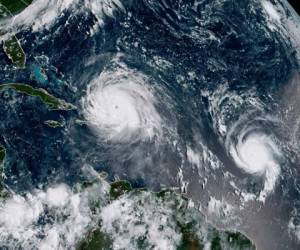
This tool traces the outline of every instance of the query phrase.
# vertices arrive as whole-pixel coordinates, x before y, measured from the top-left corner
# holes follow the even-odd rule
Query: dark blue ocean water
[[[240,0],[211,1],[179,0],[133,0],[124,2],[125,10],[115,10],[114,17],[104,17],[104,24],[92,37],[88,33],[97,20],[88,10],[75,14],[68,10],[48,29],[33,33],[29,28],[20,31],[17,35],[27,56],[27,67],[23,70],[15,70],[9,67],[10,63],[2,51],[0,54],[0,82],[21,82],[45,89],[50,93],[79,107],[74,111],[50,111],[39,99],[8,91],[0,93],[0,142],[8,150],[5,164],[6,186],[18,192],[22,192],[53,183],[62,181],[71,185],[86,178],[80,169],[87,163],[98,171],[106,171],[112,181],[117,176],[122,179],[128,179],[137,187],[147,187],[157,190],[164,186],[169,187],[180,186],[177,176],[179,169],[183,167],[184,178],[191,183],[188,195],[201,203],[201,198],[211,193],[216,193],[218,188],[224,188],[221,194],[229,192],[223,179],[226,172],[242,182],[238,186],[243,190],[256,192],[262,187],[262,179],[253,178],[239,169],[228,153],[222,137],[214,127],[214,118],[210,111],[211,100],[203,92],[216,92],[222,85],[228,86],[227,93],[247,93],[252,89],[264,105],[264,114],[277,115],[277,110],[281,103],[281,93],[299,69],[295,47],[291,40],[269,27],[265,15],[258,1]],[[85,119],[82,113],[81,99],[85,96],[88,84],[106,68],[113,67],[112,61],[117,55],[121,55],[119,60],[129,68],[141,72],[151,79],[151,83],[165,90],[156,96],[164,102],[169,99],[170,105],[161,104],[159,111],[167,116],[176,129],[178,135],[175,149],[167,143],[161,145],[159,149],[151,143],[139,142],[128,145],[112,145],[98,139],[88,125],[77,121]],[[282,224],[287,218],[285,212],[292,210],[297,203],[298,187],[297,154],[291,150],[286,149],[290,155],[282,170],[279,187],[267,207],[274,202],[274,214],[270,212],[270,217],[275,216]],[[186,160],[186,145],[197,145],[198,140],[214,154],[224,165],[224,169],[205,171],[199,176]],[[241,227],[244,231],[248,228],[251,236],[257,236],[258,245],[266,249],[268,244],[279,249],[293,239],[288,239],[287,231],[275,242],[282,229],[266,229],[270,220],[266,219],[262,224],[263,230],[269,230],[264,237],[256,235],[255,230],[260,227],[258,220],[249,227],[243,221]],[[228,111],[228,123],[236,121],[242,114],[247,113],[247,106],[241,106]],[[275,130],[281,143],[285,143],[284,129],[263,124],[263,131]],[[65,121],[65,127],[53,129],[43,123],[47,120]],[[211,190],[200,195],[202,182],[212,177]],[[269,213],[267,208],[259,216],[264,216]],[[257,214],[250,214],[246,220],[250,220]],[[212,183],[222,183],[219,187]]]

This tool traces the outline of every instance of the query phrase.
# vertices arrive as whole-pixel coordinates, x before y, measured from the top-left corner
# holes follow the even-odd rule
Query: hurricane
[[[84,116],[93,128],[98,136],[107,140],[122,142],[133,142],[137,140],[145,140],[160,139],[162,132],[162,127],[163,121],[156,108],[157,102],[153,93],[154,89],[149,83],[149,79],[139,73],[121,68],[116,71],[110,72],[103,72],[91,82],[88,87],[86,96],[82,99]]]
[[[243,117],[243,118],[234,125],[228,135],[226,145],[228,151],[238,167],[246,173],[254,176],[258,176],[264,179],[264,185],[263,189],[260,193],[259,200],[264,201],[267,195],[275,188],[276,182],[281,173],[280,164],[280,159],[282,155],[275,136],[265,131],[265,129],[272,126],[269,124],[275,121],[271,117],[267,118],[257,117],[249,121]]]

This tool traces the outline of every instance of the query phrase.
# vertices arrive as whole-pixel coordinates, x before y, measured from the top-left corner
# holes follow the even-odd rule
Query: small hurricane
[[[251,175],[265,178],[264,179],[264,188],[260,193],[259,200],[264,201],[268,194],[274,189],[277,180],[281,172],[279,162],[281,155],[280,149],[278,148],[275,137],[264,130],[263,124],[271,122],[266,118],[256,118],[252,120],[250,118],[247,122],[242,119],[235,124],[229,133],[226,143],[227,150],[238,167],[244,172]]]

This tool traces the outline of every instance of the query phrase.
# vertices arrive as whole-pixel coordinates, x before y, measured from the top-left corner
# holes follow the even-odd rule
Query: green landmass
[[[0,91],[2,91],[6,89],[11,89],[17,92],[25,94],[31,96],[39,97],[51,110],[73,110],[77,108],[73,105],[64,101],[64,100],[57,98],[48,93],[46,90],[39,88],[35,88],[29,85],[20,83],[10,83],[8,84],[1,84],[0,87]]]
[[[32,0],[0,0],[0,6],[1,4],[4,8],[12,14],[10,15],[18,13],[25,9],[28,5],[32,3]]]
[[[255,248],[252,242],[246,237],[242,234],[238,232],[233,232],[227,231],[221,232],[214,229],[213,233],[213,237],[211,246],[211,250],[217,250],[228,249],[226,248],[229,244],[230,245],[230,249],[245,250],[250,250],[255,249]]]
[[[3,49],[4,51],[8,57],[12,62],[14,64],[19,68],[25,68],[26,61],[26,57],[25,53],[22,48],[19,41],[16,36],[13,36],[3,42]]]
[[[180,225],[182,224],[178,223],[182,237],[181,243],[178,248],[178,250],[200,250],[204,249],[204,247],[201,243],[197,236],[191,229],[189,224],[185,225]]]
[[[226,232],[227,241],[231,243],[237,250],[239,246],[240,249],[251,249],[251,245],[252,245],[250,240],[242,234],[238,232]]]
[[[85,241],[81,242],[77,248],[77,250],[111,250],[112,248],[112,241],[110,237],[98,229],[90,233]]]
[[[46,125],[52,128],[54,128],[63,127],[64,125],[64,124],[58,121],[52,120],[48,120],[44,122]]]
[[[168,196],[168,195],[170,192],[170,190],[168,189],[164,189],[160,191],[155,193],[157,197],[163,199]]]
[[[151,193],[150,197],[146,196],[146,200],[150,199],[154,199],[157,204],[164,204],[173,210],[174,210],[174,219],[176,222],[178,231],[182,234],[182,238],[177,250],[202,250],[206,249],[215,250],[225,250],[229,249],[234,250],[252,250],[256,249],[253,242],[241,233],[237,232],[226,231],[220,230],[208,224],[201,213],[196,209],[189,208],[187,199],[171,190],[164,190],[160,192],[151,192],[145,189],[133,189],[130,183],[126,181],[117,181],[110,184],[110,192],[109,192],[111,203],[121,198],[125,195],[127,199],[133,199],[140,207],[144,206],[143,192]],[[101,231],[101,221],[99,227],[90,232],[86,238],[78,245],[77,250],[108,250],[113,249],[113,237]],[[141,239],[137,239],[136,249],[153,249],[153,246],[149,246],[146,241],[147,235]],[[117,229],[120,226],[115,225]]]
[[[3,45],[3,49],[5,53],[15,66],[19,68],[24,68],[26,63],[26,55],[18,39],[15,35],[13,35],[4,40]],[[16,14],[24,10],[28,5],[32,3],[32,0],[0,0],[0,20],[4,18],[11,17],[12,17]],[[6,30],[0,30],[0,35],[6,34]]]
[[[117,181],[112,183],[111,184],[110,195],[112,199],[116,199],[127,192],[131,191],[133,190],[131,184],[129,182],[125,181]]]
[[[9,16],[11,16],[11,15],[7,8],[1,4],[0,5],[0,20]],[[2,33],[1,31],[0,34]]]

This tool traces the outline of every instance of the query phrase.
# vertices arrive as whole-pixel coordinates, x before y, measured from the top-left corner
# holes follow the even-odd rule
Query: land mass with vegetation
[[[22,47],[20,42],[16,36],[16,35],[12,34],[7,36],[4,36],[7,32],[8,31],[3,29],[1,30],[0,31],[0,36],[1,36],[5,37],[4,38],[0,40],[3,40],[3,49],[5,53],[7,56],[17,68],[25,68],[26,60],[26,55]],[[0,0],[0,19],[11,18],[22,11],[32,3],[32,0]],[[13,27],[13,21],[12,19],[10,27],[7,27],[8,29]]]
[[[44,103],[52,110],[73,110],[77,108],[73,105],[61,99],[57,98],[50,94],[45,90],[41,88],[35,88],[30,85],[21,83],[8,83],[6,84],[0,84],[0,92],[6,90],[6,89],[10,89],[17,92],[31,96],[37,97],[41,99],[43,103]]]
[[[216,228],[208,224],[202,214],[195,208],[190,208],[188,199],[172,190],[165,189],[160,192],[152,192],[146,189],[134,189],[128,181],[117,181],[110,184],[110,202],[113,203],[123,199],[125,205],[126,199],[134,200],[136,208],[142,210],[148,206],[149,199],[156,204],[165,206],[169,209],[173,210],[172,219],[176,220],[176,231],[181,234],[181,241],[176,250],[205,250],[203,249],[218,250],[228,249],[235,250],[254,250],[256,248],[252,241],[239,232],[231,231],[224,231]],[[92,230],[84,240],[77,245],[77,250],[113,250],[114,237],[102,229],[100,220],[99,227]],[[147,231],[145,235],[141,238],[130,240],[137,241],[135,244],[136,249],[154,249],[154,246],[149,245]],[[116,224],[116,233],[120,235],[123,233],[120,230],[123,226]],[[132,226],[145,225],[142,218],[140,222],[135,221]],[[131,213],[128,218],[134,217]],[[163,224],[161,233],[163,234]],[[140,212],[141,216],[144,213]]]

